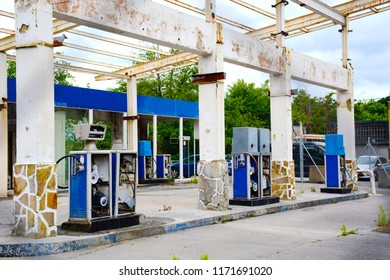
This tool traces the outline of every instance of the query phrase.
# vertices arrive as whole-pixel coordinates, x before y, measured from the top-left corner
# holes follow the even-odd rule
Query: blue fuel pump
[[[138,142],[138,179],[140,183],[144,183],[148,180],[152,179],[153,177],[153,158],[151,145],[151,141],[150,141],[143,140]]]
[[[350,193],[351,189],[346,187],[347,183],[347,174],[345,158],[345,151],[343,141],[343,135],[339,134],[330,134],[325,136],[325,174],[326,188],[321,188],[321,192],[332,193]]]
[[[157,178],[169,179],[171,176],[171,155],[169,154],[160,154],[158,155],[157,156]]]
[[[245,127],[233,128],[232,163],[233,189],[233,198],[228,202],[232,205],[237,205],[254,206],[270,204],[279,202],[279,197],[272,197],[271,186],[271,164],[270,141],[270,133],[268,129],[262,129]]]
[[[102,230],[125,227],[139,224],[140,219],[140,215],[136,213],[136,166],[137,154],[135,151],[123,150],[97,150],[95,142],[104,139],[105,131],[105,127],[100,125],[83,124],[75,126],[75,131],[76,139],[85,141],[84,150],[80,151],[70,152],[69,156],[69,217],[68,221],[62,224],[61,228],[65,230],[89,232],[94,232]]]

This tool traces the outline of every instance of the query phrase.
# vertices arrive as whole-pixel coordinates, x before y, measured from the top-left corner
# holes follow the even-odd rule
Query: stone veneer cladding
[[[225,160],[203,161],[201,160],[198,165],[198,181],[199,195],[198,206],[200,209],[211,210],[218,210],[223,211],[228,209],[228,195],[229,181],[227,161]]]
[[[56,222],[57,218],[57,167],[55,163],[39,163],[35,164],[15,164],[13,168],[14,178],[14,201],[15,227],[12,233],[17,236],[32,238],[40,238],[56,236],[57,232]]]
[[[347,173],[348,171],[349,175],[347,175],[347,186],[348,188],[352,188],[352,190],[357,190],[358,176],[357,171],[356,173],[357,168],[357,164],[356,160],[347,160],[346,158],[346,163]]]
[[[272,160],[272,195],[278,197],[283,200],[292,200],[296,199],[296,187],[295,180],[294,161],[282,160]]]

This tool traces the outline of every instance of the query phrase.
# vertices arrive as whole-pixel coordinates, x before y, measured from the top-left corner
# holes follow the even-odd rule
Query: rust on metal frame
[[[216,82],[220,80],[225,80],[226,78],[226,73],[224,72],[218,72],[216,73],[212,73],[193,75],[192,78],[192,82],[195,83],[209,83]]]

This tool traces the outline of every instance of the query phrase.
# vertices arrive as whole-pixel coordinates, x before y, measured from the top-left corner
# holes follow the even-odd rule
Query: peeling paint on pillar
[[[342,103],[340,102],[337,104],[339,108],[346,108],[350,113],[352,110],[352,102],[350,98],[348,99],[347,99],[345,103]]]
[[[205,210],[215,210],[224,211],[228,209],[228,197],[227,197],[229,185],[229,181],[227,161],[225,160],[217,160],[209,161],[201,160],[198,164],[198,183],[199,193],[198,208]]]
[[[36,164],[14,164],[14,202],[15,224],[13,232],[15,236],[39,239],[40,238],[56,236],[57,232],[56,219],[57,221],[57,165],[54,163],[40,163]]]

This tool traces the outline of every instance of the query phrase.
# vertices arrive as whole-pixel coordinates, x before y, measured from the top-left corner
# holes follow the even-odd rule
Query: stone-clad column
[[[54,125],[55,121],[54,108],[53,45],[52,10],[51,1],[45,0],[15,0],[16,77],[17,89],[17,159],[13,169],[14,175],[14,200],[16,224],[15,229],[16,236],[39,238],[57,235],[56,220],[57,198],[57,180],[54,143]]]
[[[38,238],[56,236],[57,232],[56,222],[57,218],[57,201],[56,170],[56,165],[50,164],[39,163],[37,164],[14,164],[14,196],[15,210],[16,226],[14,232],[17,236],[22,236],[34,238]]]
[[[279,197],[284,200],[296,199],[296,190],[294,164],[292,153],[292,123],[291,100],[291,92],[289,71],[288,70],[282,75],[271,75],[270,84],[271,118],[271,132],[272,154],[272,194]],[[286,50],[284,58],[287,59],[288,55],[287,48]],[[289,65],[286,65],[286,69],[289,69]]]
[[[226,210],[228,207],[228,188],[229,184],[228,175],[227,163],[225,159],[225,144],[224,105],[223,44],[222,31],[222,25],[215,23],[215,16],[216,0],[206,0],[206,21],[213,23],[214,29],[214,50],[212,55],[208,56],[199,56],[199,78],[194,80],[199,82],[199,123],[200,145],[200,161],[198,165],[199,208],[211,210]]]
[[[277,21],[276,19],[276,45],[284,50],[282,59],[283,71],[282,75],[271,75],[270,80],[271,125],[272,161],[272,194],[285,200],[296,199],[296,190],[294,164],[292,153],[292,135],[291,82],[290,50],[284,47],[284,12],[285,6],[283,2],[276,0],[275,4]]]

